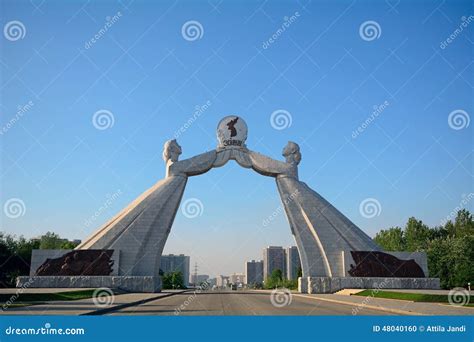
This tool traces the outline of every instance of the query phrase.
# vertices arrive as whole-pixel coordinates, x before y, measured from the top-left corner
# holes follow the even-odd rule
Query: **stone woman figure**
[[[335,276],[345,276],[343,257],[340,251],[363,250],[379,250],[379,248],[370,238],[320,195],[298,179],[298,165],[301,160],[301,155],[299,145],[290,141],[284,148],[282,154],[285,158],[285,162],[275,160],[255,152],[249,151],[249,155],[252,162],[252,168],[259,173],[268,176],[274,177],[294,236],[297,243],[303,270],[303,277],[320,276],[330,277]]]
[[[211,168],[217,154],[214,150],[183,161],[178,160],[182,151],[176,140],[170,140],[164,144],[163,158],[166,164],[166,177],[158,182],[131,203],[117,215],[81,244],[76,249],[112,249],[120,251],[119,275],[149,276],[153,275],[158,276],[160,257],[182,197],[188,177],[206,172]]]

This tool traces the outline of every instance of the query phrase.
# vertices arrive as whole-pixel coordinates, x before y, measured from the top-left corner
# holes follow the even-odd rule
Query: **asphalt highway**
[[[352,315],[354,306],[349,304],[342,304],[324,301],[313,298],[307,298],[296,295],[282,294],[278,296],[272,296],[270,291],[212,291],[197,293],[190,291],[159,299],[107,313],[113,315],[215,315],[227,315],[231,316],[236,315]],[[365,308],[358,314],[367,315],[389,315],[391,314],[380,310]]]

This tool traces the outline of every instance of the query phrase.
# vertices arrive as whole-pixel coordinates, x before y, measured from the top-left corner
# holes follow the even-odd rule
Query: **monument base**
[[[440,289],[440,282],[439,278],[394,278],[372,277],[300,277],[298,280],[298,289],[300,293],[307,293],[311,294],[322,293],[333,293],[343,289],[376,289],[380,290],[389,289]]]
[[[139,292],[152,293],[161,291],[161,277],[145,276],[20,276],[17,277],[16,288],[23,288],[96,288],[105,287],[113,289],[118,289],[129,292]]]

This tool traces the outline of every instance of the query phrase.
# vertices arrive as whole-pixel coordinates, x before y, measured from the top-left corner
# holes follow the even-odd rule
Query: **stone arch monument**
[[[344,288],[374,288],[385,282],[387,288],[415,287],[438,288],[440,283],[437,279],[427,278],[426,256],[420,253],[409,255],[382,252],[372,239],[319,194],[298,178],[298,165],[302,158],[298,144],[290,141],[283,149],[282,154],[286,161],[276,160],[248,149],[246,145],[247,125],[240,116],[227,116],[220,121],[217,128],[218,145],[216,149],[184,160],[179,160],[182,150],[176,140],[168,140],[164,146],[163,156],[166,166],[166,176],[141,195],[72,251],[79,261],[84,250],[101,250],[114,251],[115,275],[90,276],[89,287],[96,281],[102,281],[101,286],[107,285],[121,287],[135,291],[157,291],[161,290],[159,272],[160,258],[182,198],[188,178],[205,173],[215,167],[221,167],[231,160],[266,177],[274,177],[300,256],[303,276],[299,280],[299,291],[304,292],[332,292]],[[74,286],[81,286],[81,282],[75,281]],[[75,275],[68,274],[73,279]]]

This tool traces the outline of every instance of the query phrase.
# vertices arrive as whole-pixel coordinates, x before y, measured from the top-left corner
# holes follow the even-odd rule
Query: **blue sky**
[[[461,203],[473,211],[473,202],[468,199],[473,190],[473,125],[468,123],[473,114],[473,8],[469,1],[354,1],[223,1],[105,1],[98,3],[78,1],[60,2],[1,1],[0,24],[4,29],[0,40],[1,100],[1,231],[30,237],[53,231],[67,238],[83,239],[165,174],[161,155],[163,143],[192,118],[197,106],[209,105],[178,139],[183,149],[182,159],[216,148],[215,130],[219,119],[232,113],[243,117],[249,126],[248,148],[281,159],[281,150],[289,139],[300,144],[303,158],[299,168],[301,180],[320,193],[372,237],[381,228],[404,224],[411,215],[436,226]],[[212,275],[243,271],[243,261],[261,257],[262,246],[294,244],[284,215],[278,215],[267,228],[261,222],[281,206],[273,179],[263,177],[232,162],[207,174],[190,179],[183,199],[197,198],[204,205],[201,215],[190,220],[179,211],[165,252],[189,254],[199,264],[200,272]],[[358,207],[367,198],[374,198],[381,204],[375,218],[364,217]],[[292,123],[275,129],[270,116],[276,111],[285,110]],[[114,124],[98,128],[93,114],[102,111]],[[190,21],[198,22],[198,36],[182,34],[182,27]],[[21,200],[19,214],[9,212],[12,198]],[[385,107],[374,116],[374,105]],[[93,224],[84,224],[92,215],[96,218]]]

